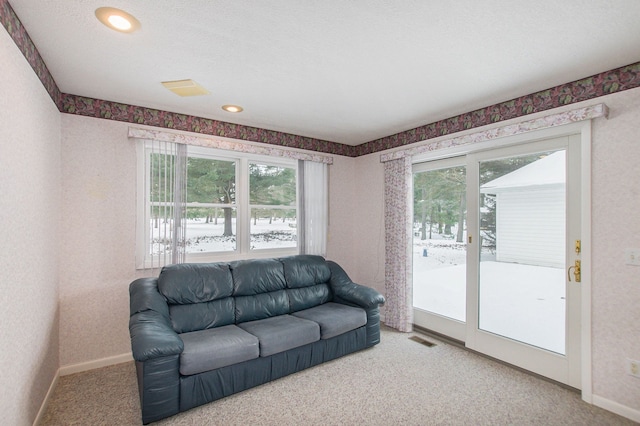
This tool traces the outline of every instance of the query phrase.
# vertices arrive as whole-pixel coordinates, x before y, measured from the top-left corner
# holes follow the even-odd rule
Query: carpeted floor
[[[578,393],[430,337],[424,338],[437,345],[430,347],[409,338],[417,334],[398,333],[384,327],[381,343],[373,348],[332,361],[183,413],[156,423],[160,425],[473,425],[634,425],[631,421],[583,402]],[[43,419],[42,425],[141,425],[134,363],[125,363],[92,371],[61,377]]]

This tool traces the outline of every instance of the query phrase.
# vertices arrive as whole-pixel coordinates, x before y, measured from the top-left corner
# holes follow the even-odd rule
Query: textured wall
[[[353,202],[354,210],[352,225],[354,232],[354,246],[352,251],[356,265],[353,279],[363,284],[371,286],[384,294],[385,250],[384,217],[384,177],[383,166],[380,162],[380,154],[371,154],[356,158],[356,190]]]
[[[0,35],[0,225],[1,229],[0,260],[0,325],[0,359],[4,368],[0,378],[0,423],[7,425],[31,425],[58,370],[58,255],[60,204],[60,114],[42,85],[8,34],[2,29]]]
[[[127,139],[128,124],[62,114],[62,231],[60,287],[61,353],[61,367],[127,353],[130,349],[128,330],[128,285],[136,277],[135,258],[136,155],[135,145]]]
[[[593,245],[592,304],[592,367],[594,395],[640,412],[640,380],[624,373],[625,358],[640,360],[640,267],[624,265],[624,248],[640,248],[640,125],[640,88],[632,90],[529,116],[527,120],[598,103],[606,103],[610,109],[609,119],[599,118],[593,121],[592,154],[592,233]],[[384,224],[383,167],[380,161],[380,152],[356,158],[356,193],[354,199],[354,218],[358,218],[353,227],[358,238],[354,238],[352,251],[357,266],[353,278],[376,287],[384,293]],[[457,136],[518,122],[517,119],[456,134]],[[432,142],[445,138],[435,138]]]
[[[354,168],[356,160],[348,157],[334,156],[334,163],[329,168],[329,231],[327,245],[327,258],[335,261],[340,264],[352,279],[355,272],[355,258],[353,254],[353,241],[356,235],[351,224],[354,218],[354,203],[356,176]]]
[[[640,360],[640,267],[626,265],[624,261],[624,249],[640,247],[640,88],[614,95],[602,99],[610,108],[609,120],[595,120],[593,125],[592,174],[592,198],[593,277],[592,304],[593,372],[593,394],[640,411],[640,379],[626,375],[624,368],[625,358]]]

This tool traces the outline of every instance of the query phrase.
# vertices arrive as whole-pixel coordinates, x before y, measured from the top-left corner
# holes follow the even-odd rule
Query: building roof
[[[481,186],[481,193],[496,193],[502,191],[553,185],[564,185],[566,181],[566,169],[565,150],[561,150],[553,153],[543,158],[493,180]]]

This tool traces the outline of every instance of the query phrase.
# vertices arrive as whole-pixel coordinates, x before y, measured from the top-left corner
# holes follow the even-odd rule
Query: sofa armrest
[[[129,327],[133,356],[136,361],[145,361],[156,358],[181,354],[184,347],[182,340],[172,327],[167,303],[164,297],[158,292],[157,279],[153,278],[141,278],[132,282],[129,289],[130,295],[130,315]]]
[[[139,278],[132,282],[129,287],[130,299],[130,317],[137,313],[150,310],[155,311],[169,318],[169,311],[167,302],[163,295],[158,290],[158,278]]]
[[[151,359],[166,356],[182,354],[184,347],[183,341],[173,329],[167,320],[167,318],[155,311],[148,310],[134,314],[130,319],[129,326],[133,356],[136,361],[145,361]]]
[[[384,297],[375,289],[354,283],[348,276],[344,270],[336,263],[332,261],[326,261],[331,271],[330,285],[335,297],[366,309],[370,309],[386,303]]]

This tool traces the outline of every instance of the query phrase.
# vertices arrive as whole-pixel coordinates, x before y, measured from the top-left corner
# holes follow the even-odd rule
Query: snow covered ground
[[[480,278],[480,301],[479,324],[481,329],[559,353],[565,353],[565,287],[564,270],[560,269],[519,264],[496,262],[490,259],[481,261]],[[451,240],[431,240],[423,241],[415,240],[413,252],[413,278],[414,282],[413,293],[414,307],[459,320],[464,322],[466,313],[466,251],[463,243],[456,243]],[[423,256],[423,248],[427,248],[427,257]]]
[[[232,220],[232,230],[233,236],[223,237],[224,219],[218,219],[218,224],[206,223],[206,219],[188,219],[186,229],[186,253],[233,251],[236,247],[236,232],[235,219]],[[255,226],[251,219],[250,238],[251,249],[280,248],[297,247],[297,233],[295,221],[290,220],[274,219],[271,224],[268,219],[258,219]],[[154,228],[152,220],[150,230],[155,241],[162,241],[170,239],[171,232],[169,226]],[[166,246],[156,243],[152,249],[155,254],[162,253]]]

